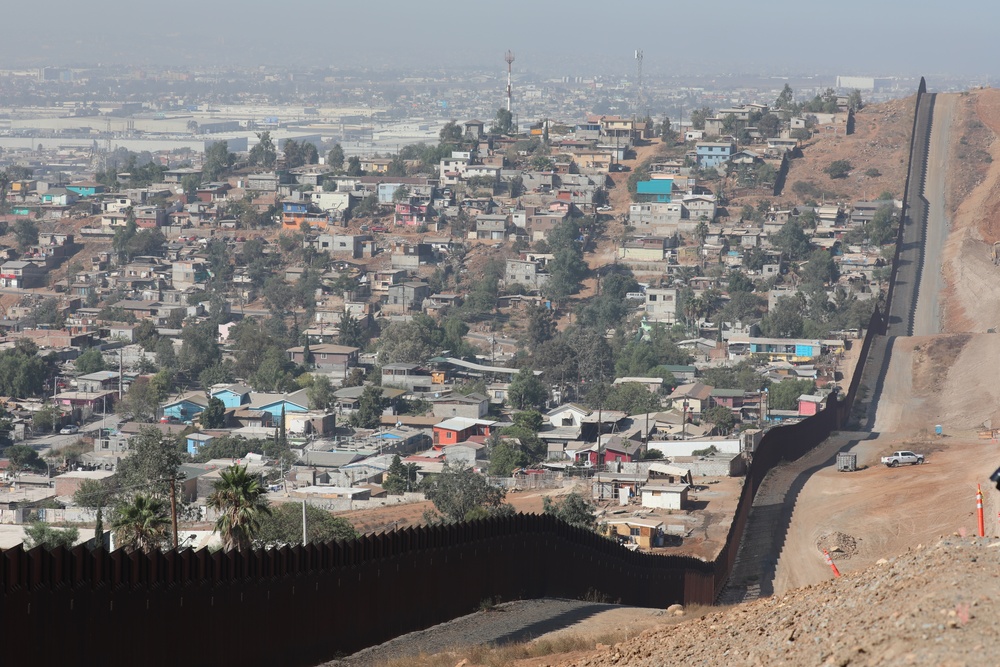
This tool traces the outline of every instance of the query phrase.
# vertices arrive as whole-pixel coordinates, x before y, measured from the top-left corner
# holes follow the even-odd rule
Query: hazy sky
[[[504,67],[503,54],[508,47],[516,52],[515,68],[545,74],[587,74],[595,71],[633,73],[633,50],[643,48],[647,72],[835,74],[946,74],[985,78],[996,73],[995,35],[1000,15],[1000,3],[963,0],[948,3],[845,0],[821,3],[785,0],[719,0],[715,2],[556,0],[463,1],[445,0],[301,0],[294,2],[251,0],[176,0],[171,2],[50,0],[42,4],[10,2],[3,9],[4,38],[0,42],[0,67],[113,63],[197,66],[209,63],[325,65],[396,67]]]

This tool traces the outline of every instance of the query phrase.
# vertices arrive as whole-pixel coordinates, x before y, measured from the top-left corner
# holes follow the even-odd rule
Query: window
[[[634,537],[639,537],[641,534],[641,529],[636,527],[632,527],[631,529],[630,527],[630,535]]]
[[[650,302],[654,302],[657,301],[657,295],[653,294],[649,294],[648,298]]]
[[[324,360],[328,358],[326,357],[329,356],[325,353],[322,353],[320,356],[320,358]]]

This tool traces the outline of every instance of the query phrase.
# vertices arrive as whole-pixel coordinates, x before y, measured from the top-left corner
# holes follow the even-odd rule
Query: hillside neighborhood
[[[74,537],[141,547],[118,530],[103,534],[102,510],[116,495],[159,485],[178,496],[183,545],[201,547],[220,539],[210,528],[224,510],[210,497],[236,466],[255,476],[275,507],[296,503],[347,520],[337,528],[351,534],[351,511],[386,509],[379,527],[399,526],[396,508],[432,500],[426,521],[451,521],[511,510],[505,502],[525,490],[552,489],[543,509],[597,529],[634,549],[679,553],[705,543],[709,514],[723,512],[764,431],[817,414],[851,381],[852,357],[888,281],[901,191],[844,196],[880,174],[837,159],[822,180],[797,180],[794,166],[818,141],[851,134],[863,117],[861,94],[828,92],[802,103],[786,85],[773,104],[750,103],[693,112],[690,122],[596,114],[519,126],[502,107],[492,120],[453,120],[442,127],[437,144],[406,144],[393,153],[346,157],[341,144],[274,139],[266,128],[234,153],[226,141],[207,141],[202,152],[127,153],[95,169],[86,150],[5,150],[0,157],[0,307],[1,483],[0,523],[28,527],[30,538],[77,527]],[[484,488],[471,506],[449,504],[452,478]],[[20,543],[24,535],[0,530],[0,548]],[[301,539],[292,519],[291,537],[269,536],[266,545]]]

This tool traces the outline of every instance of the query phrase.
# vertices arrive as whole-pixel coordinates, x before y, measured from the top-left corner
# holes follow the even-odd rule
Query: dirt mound
[[[843,532],[835,531],[835,532],[823,535],[818,539],[816,544],[817,550],[829,552],[834,559],[849,559],[858,552],[858,539]]]
[[[1000,564],[1000,542],[991,539],[946,538],[932,548],[919,547],[898,557],[881,561],[874,567],[834,580],[701,617],[688,623],[648,631],[633,640],[619,643],[587,656],[555,664],[579,666],[688,664],[693,665],[962,665],[982,662],[1000,642],[1000,580],[994,575]]]

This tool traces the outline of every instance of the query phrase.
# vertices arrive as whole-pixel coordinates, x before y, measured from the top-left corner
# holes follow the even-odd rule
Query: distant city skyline
[[[198,68],[214,64],[393,68],[403,70],[504,68],[503,51],[511,48],[518,55],[513,69],[545,75],[632,74],[634,48],[644,50],[644,69],[651,77],[682,73],[723,75],[749,73],[889,76],[938,75],[987,80],[998,75],[992,47],[993,28],[1000,16],[1000,6],[963,0],[944,7],[920,0],[904,6],[850,0],[823,6],[786,0],[759,0],[753,3],[724,2],[705,8],[644,0],[627,4],[598,3],[592,0],[488,3],[481,2],[386,0],[377,4],[309,0],[286,6],[254,0],[200,2],[182,0],[164,6],[101,0],[82,5],[64,0],[52,0],[43,7],[19,2],[5,9],[5,37],[0,46],[1,68],[106,64]]]

